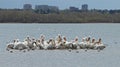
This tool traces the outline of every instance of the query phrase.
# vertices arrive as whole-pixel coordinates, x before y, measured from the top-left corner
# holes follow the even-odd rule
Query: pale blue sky
[[[61,9],[65,9],[70,7],[68,6],[74,6],[80,8],[81,8],[81,5],[84,4],[88,4],[90,10],[91,9],[95,9],[93,8],[100,9],[120,9],[120,0],[0,0],[0,8],[23,8],[23,4],[32,4],[34,9],[35,4],[36,5],[44,5],[57,6]]]

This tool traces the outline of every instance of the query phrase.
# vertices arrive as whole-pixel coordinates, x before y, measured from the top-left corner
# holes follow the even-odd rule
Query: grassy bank
[[[10,23],[10,22],[21,23],[91,23],[89,22],[96,23],[100,23],[98,22],[103,23],[107,23],[105,22],[110,23],[119,23],[120,21],[120,13],[111,14],[107,13],[93,12],[61,12],[57,13],[45,14],[41,14],[35,13],[31,11],[10,11],[6,10],[8,11],[0,11],[0,22],[3,23],[7,23],[5,22]]]

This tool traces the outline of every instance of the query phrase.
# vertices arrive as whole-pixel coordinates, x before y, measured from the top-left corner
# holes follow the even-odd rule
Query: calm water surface
[[[120,24],[0,24],[0,67],[120,67]],[[14,39],[18,38],[21,42],[27,35],[33,36],[31,37],[39,38],[40,36],[40,34],[44,34],[46,37],[46,39],[53,38],[54,38],[58,35],[56,34],[62,34],[64,37],[65,35],[70,42],[74,37],[78,36],[80,40],[78,41],[81,41],[81,38],[87,36],[89,36],[98,39],[98,38],[102,38],[103,43],[107,44],[109,46],[102,51],[98,52],[94,50],[89,50],[86,52],[83,50],[79,50],[79,53],[76,53],[76,50],[71,51],[73,52],[69,52],[66,50],[44,50],[38,50],[27,52],[14,52],[12,53],[8,52],[5,50],[6,44]]]

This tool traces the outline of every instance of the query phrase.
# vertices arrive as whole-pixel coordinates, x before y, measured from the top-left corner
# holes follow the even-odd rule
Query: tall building
[[[56,6],[49,6],[49,10],[52,12],[59,12],[59,8]]]
[[[36,10],[40,10],[40,9],[44,10],[48,8],[48,5],[36,5],[35,8]]]
[[[79,11],[79,8],[73,7],[69,7],[69,10],[72,11]]]
[[[39,13],[45,14],[50,13],[57,13],[59,10],[59,8],[55,6],[42,5],[36,5],[35,8],[36,12]]]
[[[82,11],[88,11],[88,5],[87,4],[83,4],[81,8]]]
[[[23,9],[26,10],[32,10],[32,5],[30,4],[24,4]]]

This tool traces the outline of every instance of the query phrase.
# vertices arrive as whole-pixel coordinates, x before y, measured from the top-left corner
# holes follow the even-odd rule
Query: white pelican
[[[78,37],[76,37],[72,43],[73,45],[72,44],[72,49],[76,49],[80,47],[77,46],[79,46]]]
[[[69,49],[70,47],[71,44],[72,46],[72,42],[68,42],[66,37],[64,36],[63,38],[62,45],[65,46],[66,49]]]
[[[62,38],[60,34],[58,34],[58,35],[55,42],[56,44],[56,48],[59,49],[61,48],[62,42]]]
[[[93,38],[91,43],[90,44],[89,48],[92,49],[94,49],[95,41],[95,39]]]
[[[96,42],[94,50],[95,49],[103,50],[105,47],[105,45],[101,42],[101,38],[99,38],[98,42]]]
[[[86,49],[90,49],[91,44],[91,40],[90,39],[92,38],[88,37],[86,40],[86,44],[85,47]]]
[[[49,41],[45,41],[45,37],[46,36],[42,35],[40,37],[40,46],[44,49],[48,49],[48,47],[50,46],[49,42],[50,44],[50,39]]]
[[[55,49],[55,44],[56,46],[54,39],[49,39],[48,43],[49,45],[48,44],[47,49]]]
[[[42,47],[40,40],[37,40],[36,43],[36,47],[37,45],[38,49],[43,49],[43,45]]]
[[[82,42],[80,42],[80,47],[81,49],[85,49],[87,44],[86,39],[87,38],[82,38]]]
[[[7,46],[6,50],[10,51],[8,50],[13,49],[14,49],[14,45],[15,41],[14,39],[13,42],[7,44]]]
[[[42,45],[44,49],[48,49],[49,43],[48,41],[45,41],[41,42],[41,44]]]
[[[14,49],[19,50],[27,49],[26,42],[20,42],[17,38],[14,43]]]

